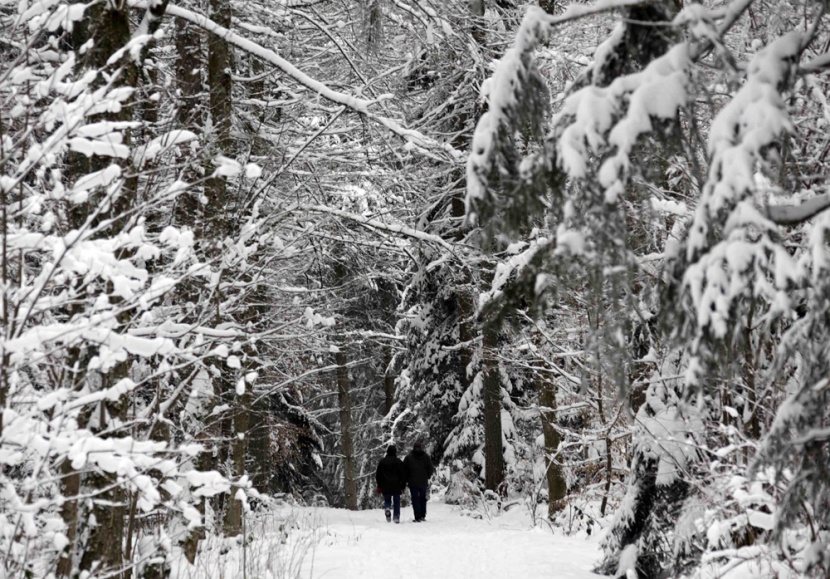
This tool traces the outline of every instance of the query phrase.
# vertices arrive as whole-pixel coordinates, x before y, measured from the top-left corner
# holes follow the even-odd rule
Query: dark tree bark
[[[190,130],[201,136],[204,123],[202,106],[200,100],[202,89],[201,69],[205,66],[201,56],[201,35],[197,27],[177,18],[175,42],[176,50],[175,76],[178,95],[176,118],[179,128]],[[193,228],[196,224],[201,210],[197,191],[191,189],[178,194],[175,204],[174,217],[176,224]],[[184,180],[191,183],[198,180],[198,174],[192,166],[185,170],[183,176]]]
[[[201,103],[203,90],[201,72],[205,65],[202,55],[202,35],[197,27],[178,18],[175,22],[176,29],[175,38],[176,55],[175,66],[175,85],[177,90],[176,117],[178,128],[192,131],[202,137],[204,122],[204,110]],[[201,208],[196,187],[178,193],[172,213],[172,218],[176,226],[194,228],[200,223]],[[196,461],[197,469],[204,471],[215,470],[217,466],[214,453],[219,430],[214,418],[213,423],[196,436],[196,441],[202,444],[205,448]],[[205,536],[205,526],[199,526],[189,531],[181,546],[190,565],[195,563],[199,543]],[[178,303],[194,303],[200,300],[199,290],[194,283],[186,282],[178,285],[176,289]],[[183,170],[183,177],[185,181],[192,183],[198,180],[199,174],[192,164]],[[204,523],[207,500],[203,496],[195,503]],[[216,403],[215,398],[209,406],[214,407]]]
[[[245,467],[247,452],[247,441],[249,430],[250,396],[250,389],[246,388],[245,393],[236,397],[233,414],[233,434],[231,442],[231,476],[236,479],[245,474]],[[226,536],[236,536],[242,533],[243,527],[242,520],[244,515],[242,501],[236,498],[236,494],[242,488],[235,485],[231,489],[224,520],[224,531]]]
[[[113,573],[117,576],[123,576],[125,555],[124,550],[124,534],[127,509],[127,497],[123,487],[119,485],[117,475],[95,470],[84,477],[82,487],[83,493],[91,497],[88,501],[88,514],[84,514],[87,524],[87,541],[82,545],[83,551],[80,562],[81,571],[94,571],[101,573]],[[127,413],[127,399],[122,399],[115,402],[101,402],[96,406],[89,420],[97,425],[91,431],[103,431],[111,427],[115,419],[124,423]],[[116,383],[128,375],[128,367],[126,362],[120,362],[107,375],[99,376],[102,383]],[[130,554],[126,553],[128,559]]]
[[[470,0],[469,5],[470,12],[472,16],[471,35],[477,44],[482,48],[485,46],[486,36],[486,29],[484,26],[484,17],[486,9],[485,0]]]
[[[548,489],[548,504],[549,516],[551,517],[564,508],[566,503],[567,487],[561,460],[561,453],[557,452],[561,440],[561,436],[557,428],[556,407],[556,387],[554,381],[545,377],[540,384],[539,400],[544,442],[546,477]]]
[[[496,325],[485,323],[482,329],[485,360],[483,392],[485,451],[485,487],[490,490],[497,491],[504,480],[504,468],[501,415],[502,406],[501,401],[501,390],[499,366],[495,353],[498,345],[498,329]]]
[[[203,125],[202,118],[202,111],[199,100],[202,89],[201,71],[203,64],[201,57],[201,36],[198,28],[194,25],[185,21],[177,19],[175,40],[176,52],[175,72],[176,76],[176,85],[178,93],[177,112],[176,119],[182,128],[200,127]]]
[[[215,169],[213,161],[218,154],[229,156],[232,152],[231,132],[232,120],[232,101],[231,52],[229,44],[221,37],[211,33],[208,37],[208,73],[209,107],[212,134],[208,138],[211,145],[207,149],[207,156],[205,160],[206,174],[211,174]],[[218,244],[227,235],[230,210],[225,181],[222,177],[208,177],[205,182],[205,195],[207,199],[205,214],[210,239]],[[231,29],[231,8],[229,0],[210,0],[210,17],[216,23],[226,28]]]
[[[656,58],[663,55],[676,39],[677,32],[674,27],[659,25],[669,23],[682,7],[682,0],[663,0],[625,9],[625,20],[627,21],[620,44],[616,50],[612,51],[599,70],[594,71],[593,83],[599,86],[606,86],[618,77],[638,71]]]
[[[184,542],[183,550],[187,559],[191,565],[195,563],[196,556],[198,552],[198,547],[201,540],[205,538],[205,530],[204,526],[200,526],[191,530]],[[211,443],[209,439],[209,432],[203,432],[201,435],[196,437],[197,442],[201,442],[207,447],[199,456],[197,464],[199,470],[204,471],[213,470],[214,464],[214,458],[211,451]],[[203,497],[196,505],[197,510],[199,511],[203,521],[206,513],[206,499]]]
[[[262,399],[254,404],[251,410],[249,428],[249,441],[248,445],[252,466],[250,474],[253,485],[258,491],[264,494],[270,493],[271,473],[272,466],[270,460],[269,443],[270,439],[268,419],[269,403],[267,399]]]
[[[127,497],[115,474],[96,470],[80,478],[74,473],[66,471],[64,481],[65,489],[71,493],[77,483],[81,493],[90,496],[81,514],[80,504],[69,505],[64,513],[75,525],[79,520],[89,521],[85,540],[81,545],[83,552],[79,562],[79,570],[123,576],[125,564],[124,537]],[[111,65],[106,64],[112,54],[127,44],[131,37],[129,10],[125,3],[108,3],[95,6],[87,12],[89,33],[94,42],[82,61],[83,68],[100,71],[116,66],[120,85],[136,88],[138,84],[138,67],[132,59],[126,57]],[[124,171],[127,176],[109,210],[99,215],[95,221],[111,220],[104,235],[115,233],[124,225],[136,203],[137,180],[127,159]],[[111,429],[114,421],[125,421],[128,404],[126,399],[113,402],[104,401],[98,404],[88,418],[95,418],[93,431],[99,431],[102,436],[111,436],[118,431]],[[118,363],[109,373],[98,376],[100,388],[105,388],[127,377],[130,360]],[[84,170],[97,170],[109,164],[109,159],[93,156],[87,163],[69,160],[76,177]],[[97,210],[101,200],[100,193],[92,197],[79,212],[70,216],[79,224],[86,220],[93,210]],[[130,121],[135,112],[132,102],[127,102],[119,112],[102,115],[107,121]],[[59,573],[74,573],[74,561],[62,560],[59,564]],[[130,312],[121,312],[118,323],[126,323],[131,316]],[[125,131],[125,142],[129,144],[130,134]],[[73,36],[73,42],[82,40]],[[88,375],[81,379],[89,380]]]
[[[382,37],[382,19],[383,13],[381,4],[381,0],[369,0],[367,8],[367,34],[366,39],[368,48],[373,51],[377,49]]]
[[[61,494],[65,500],[61,507],[61,517],[66,525],[66,535],[68,542],[67,549],[60,555],[56,570],[57,577],[68,577],[72,575],[75,562],[72,557],[76,551],[78,536],[78,523],[79,511],[77,498],[80,492],[81,477],[79,472],[72,468],[69,460],[65,458],[61,465]]]
[[[345,507],[351,510],[357,510],[357,494],[356,463],[352,438],[351,381],[345,353],[341,350],[336,353],[335,358],[338,366],[336,374],[341,430],[341,451],[343,458],[344,483]]]

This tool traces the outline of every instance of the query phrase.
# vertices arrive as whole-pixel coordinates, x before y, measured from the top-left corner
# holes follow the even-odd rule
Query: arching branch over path
[[[436,160],[450,162],[462,162],[464,154],[447,143],[442,143],[425,135],[418,131],[406,128],[397,121],[370,111],[370,107],[391,96],[387,94],[372,100],[363,99],[331,89],[325,84],[309,76],[273,51],[259,45],[214,22],[205,16],[175,5],[168,5],[166,11],[168,15],[186,20],[213,34],[220,36],[229,43],[249,53],[278,68],[299,83],[329,101],[343,105],[379,124],[401,137],[416,151]],[[131,7],[146,9],[148,5],[147,0],[130,0]]]

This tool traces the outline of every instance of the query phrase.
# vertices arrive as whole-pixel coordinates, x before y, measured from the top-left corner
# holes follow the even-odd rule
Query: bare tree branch
[[[453,253],[456,248],[451,244],[439,236],[421,231],[402,225],[384,223],[380,221],[344,211],[324,206],[314,205],[301,205],[296,209],[329,214],[350,220],[370,228],[389,232],[436,244]]]

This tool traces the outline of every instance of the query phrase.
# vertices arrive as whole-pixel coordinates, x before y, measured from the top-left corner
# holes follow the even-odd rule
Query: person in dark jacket
[[[384,509],[387,522],[392,520],[391,506],[394,510],[394,523],[400,523],[400,496],[406,486],[406,475],[403,462],[398,458],[396,448],[393,444],[387,448],[386,455],[379,463],[376,472],[376,478],[378,489],[378,493],[384,496]]]
[[[415,522],[421,522],[425,520],[427,499],[426,498],[429,478],[433,475],[434,469],[430,457],[424,450],[422,442],[418,441],[413,444],[413,450],[408,454],[404,460],[404,464],[406,472],[406,482],[409,485]]]

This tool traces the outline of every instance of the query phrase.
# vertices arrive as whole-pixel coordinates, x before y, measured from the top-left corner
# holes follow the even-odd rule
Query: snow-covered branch
[[[436,244],[453,253],[456,248],[451,244],[439,236],[414,229],[404,225],[386,223],[360,215],[324,206],[314,205],[300,205],[297,210],[303,210],[321,213],[325,213],[347,219],[367,227],[374,229],[408,237],[419,240]]]
[[[828,192],[807,200],[798,205],[769,205],[764,208],[764,212],[766,217],[773,222],[779,225],[798,225],[816,216],[830,207],[830,192]]]
[[[276,67],[302,85],[330,101],[343,105],[383,126],[405,140],[411,148],[422,151],[433,151],[445,154],[455,161],[460,161],[464,154],[447,143],[442,143],[416,130],[406,128],[397,121],[370,111],[371,106],[377,103],[380,99],[367,100],[334,90],[324,83],[314,79],[274,52],[255,43],[214,22],[205,16],[178,6],[169,5],[166,12],[169,15],[189,21],[210,33],[219,36],[229,43]],[[148,5],[147,0],[131,0],[130,6],[146,9]]]
[[[802,72],[811,73],[821,72],[830,69],[830,53],[825,53],[809,62],[804,65],[801,69]]]

